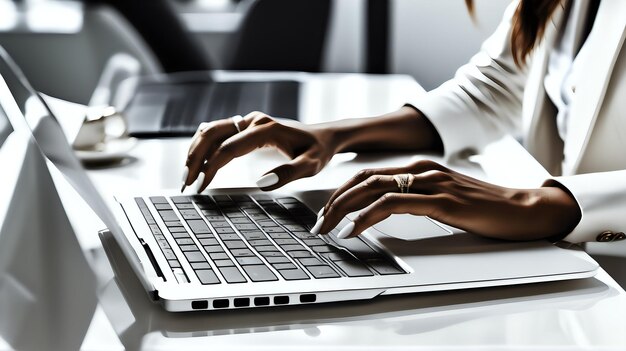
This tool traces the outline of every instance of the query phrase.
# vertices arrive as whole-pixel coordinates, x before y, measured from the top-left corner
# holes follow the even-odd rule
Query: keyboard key
[[[374,260],[368,260],[365,262],[377,272],[382,275],[403,274],[405,272],[391,263],[385,260],[376,259]]]
[[[214,245],[219,245],[219,242],[214,238],[203,238],[205,239],[200,239],[199,241],[201,245],[209,246]]]
[[[325,265],[323,266],[307,266],[306,268],[314,277],[319,279],[326,278],[332,278],[339,277],[341,276],[330,267],[330,266]]]
[[[278,264],[273,264],[273,267],[278,270],[289,269],[297,269],[297,267],[292,263],[276,263]]]
[[[359,262],[339,261],[333,261],[346,275],[350,277],[373,276],[374,274],[363,264]]]
[[[230,218],[232,223],[237,224],[252,224],[252,222],[250,219],[241,217],[243,218]]]
[[[157,212],[159,212],[159,214],[164,221],[178,221],[179,219],[175,212],[172,210],[162,210]]]
[[[217,267],[227,267],[234,266],[234,264],[232,260],[228,259],[223,259],[225,260],[215,260],[214,262]]]
[[[268,233],[285,233],[287,232],[283,229],[279,227],[268,227],[264,228],[264,231]]]
[[[219,234],[234,234],[235,232],[232,228],[228,227],[226,229],[226,227],[224,228],[215,228],[216,232]]]
[[[154,196],[149,198],[153,204],[167,204],[168,202],[166,198],[162,196]],[[135,198],[138,199],[140,199],[143,203],[143,199],[139,198]],[[144,204],[145,206],[145,203]]]
[[[158,210],[170,210],[173,208],[168,204],[155,204],[155,208]]]
[[[310,247],[316,252],[319,253],[323,253],[336,252],[340,250],[335,247],[330,245],[323,244],[325,245],[314,246]]]
[[[172,233],[185,233],[187,232],[185,228],[181,226],[182,227],[170,227],[169,230]]]
[[[288,251],[302,251],[306,250],[305,247],[299,244],[295,244],[293,245],[282,245],[280,246],[283,250]]]
[[[200,215],[199,215],[195,209],[192,209],[188,210],[180,210],[180,212],[183,218],[187,220],[192,220],[201,219]]]
[[[203,246],[203,247],[207,253],[211,253],[224,252],[224,251],[220,245],[213,245],[209,246]]]
[[[247,220],[246,216],[240,211],[231,211],[233,212],[229,212],[225,215],[228,217],[232,220],[233,220],[233,223],[235,223],[234,220],[237,219],[245,219]]]
[[[227,248],[232,249],[240,249],[247,248],[246,244],[243,241],[239,240],[237,241],[226,241],[224,242]]]
[[[218,217],[222,218],[221,213],[220,211],[216,210],[202,210],[201,212],[206,216],[220,216]]]
[[[265,239],[261,239],[263,240],[249,240],[248,243],[253,246],[261,246],[272,245],[272,244],[269,240]]]
[[[209,233],[205,234],[195,234],[196,238],[201,239],[209,239],[214,238],[216,237],[212,234]]]
[[[241,266],[253,282],[274,281],[278,279],[267,266],[263,265],[251,265],[247,266]]]
[[[292,232],[295,231],[306,231],[307,229],[300,225],[285,225],[285,228]]]
[[[263,251],[265,252],[260,252],[261,255],[267,258],[276,257],[284,257],[284,256],[281,252],[277,251]]]
[[[194,244],[192,245],[180,245],[180,249],[183,251],[197,251],[198,249],[196,245]]]
[[[191,262],[190,264],[193,269],[211,269],[211,267],[208,262],[204,261],[206,262]]]
[[[244,265],[254,265],[263,264],[263,262],[257,257],[237,257],[236,259],[239,264],[243,266]]]
[[[180,268],[181,266],[180,262],[177,260],[168,260],[168,262],[171,268]]]
[[[234,249],[230,251],[233,256],[237,257],[256,256],[248,249]]]
[[[281,232],[283,233],[270,233],[269,236],[273,239],[289,239],[293,238],[287,233],[285,232]]]
[[[242,224],[234,224],[234,227],[239,230],[253,230],[258,229],[256,225],[252,224],[240,223]]]
[[[313,255],[308,251],[292,251],[288,252],[288,255],[294,258],[300,258],[313,257]]]
[[[241,240],[241,239],[238,235],[233,232],[234,233],[218,234],[221,239],[225,241],[230,240]]]
[[[282,198],[278,198],[277,201],[282,204],[300,203],[298,200],[292,197],[284,197]]]
[[[211,222],[216,221],[224,221],[224,217],[220,215],[206,215],[206,219]]]
[[[186,251],[188,252],[184,252],[184,254],[189,262],[202,262],[207,260],[205,258],[200,251]]]
[[[215,228],[231,228],[230,224],[228,222],[224,221],[210,221],[211,225]]]
[[[316,238],[314,239],[304,239],[303,241],[306,245],[310,246],[327,245],[322,239]]]
[[[310,279],[306,273],[303,270],[299,269],[288,269],[284,270],[280,270],[278,271],[281,276],[286,280],[299,280]]]
[[[163,249],[162,251],[166,259],[170,260],[177,259],[176,255],[174,253],[171,249]]]
[[[193,204],[189,203],[179,203],[181,204],[176,204],[176,206],[179,210],[190,209],[194,209],[194,208]]]
[[[266,235],[259,231],[245,231],[241,233],[247,240],[266,239]]]
[[[188,238],[190,237],[188,233],[186,231],[184,232],[174,232],[173,231],[172,236],[177,239],[180,238]]]
[[[218,269],[228,283],[240,283],[247,282],[245,278],[239,271],[236,267],[220,267]]]
[[[263,246],[257,246],[253,248],[259,252],[261,252],[276,251],[277,249],[275,246],[271,245],[265,245]]]
[[[290,261],[287,257],[283,256],[276,256],[266,257],[264,256],[267,261],[272,264],[285,263],[290,263]]]
[[[359,262],[358,260],[346,252],[342,251],[337,252],[323,253],[322,256],[332,261],[342,261]]]
[[[196,271],[195,271],[199,279],[202,284],[216,284],[220,283],[220,282],[215,273],[211,270],[198,270]]]
[[[332,234],[327,236],[331,241],[334,241],[337,246],[340,246],[345,248],[358,258],[364,260],[376,258],[382,259],[385,257],[375,251],[363,242],[361,238],[355,238],[340,240],[336,238],[336,234]],[[333,233],[337,233],[334,230]]]
[[[163,249],[169,249],[170,247],[170,246],[167,240],[157,240],[158,245]]]
[[[318,238],[318,236],[309,232],[293,232],[293,235],[300,239],[304,239],[302,240],[309,239],[314,239]]]
[[[213,260],[225,259],[229,259],[229,256],[224,252],[217,252],[213,253],[209,253],[209,257]]]
[[[287,245],[298,244],[298,242],[294,239],[290,238],[286,239],[288,238],[284,239],[275,239],[276,244],[281,245]]]
[[[211,231],[205,222],[201,219],[191,219],[193,220],[188,220],[187,223],[191,229],[192,232],[196,234],[200,234],[211,233]]]
[[[269,220],[257,220],[257,224],[263,228],[276,227],[279,225],[272,221],[268,219]]]
[[[191,198],[188,196],[174,196],[172,197],[171,198],[172,202],[176,203],[174,204],[183,203],[191,203]]]
[[[302,265],[307,266],[325,265],[325,263],[319,259],[314,257],[309,257],[311,258],[302,258],[298,260]]]

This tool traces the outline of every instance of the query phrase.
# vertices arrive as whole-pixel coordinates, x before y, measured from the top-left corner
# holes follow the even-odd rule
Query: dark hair
[[[521,66],[525,64],[527,57],[538,44],[543,36],[547,24],[550,18],[562,0],[520,0],[512,20],[511,47],[514,60],[517,66]],[[473,0],[465,0],[466,5],[471,15],[474,16],[474,4]]]

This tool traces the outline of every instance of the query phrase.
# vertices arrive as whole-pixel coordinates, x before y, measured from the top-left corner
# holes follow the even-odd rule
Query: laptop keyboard
[[[336,240],[336,230],[325,236],[312,235],[309,231],[316,221],[316,215],[296,199],[291,197],[273,198],[266,194],[253,195],[206,195],[163,197],[149,197],[176,244],[202,284],[236,283],[277,281],[279,276],[288,281],[361,277],[406,273],[385,255],[376,251],[361,238]],[[160,228],[143,198],[134,198],[178,281],[185,284],[188,280],[179,260]]]

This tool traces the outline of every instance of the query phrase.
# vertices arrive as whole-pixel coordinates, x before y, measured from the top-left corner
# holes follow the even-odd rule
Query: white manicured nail
[[[181,193],[183,192],[186,186],[187,176],[188,178],[189,173],[189,169],[186,165],[185,167],[182,174],[181,189]]]
[[[324,216],[321,216],[317,221],[314,226],[311,230],[310,233],[315,235],[319,234],[319,232],[324,221]]]
[[[279,181],[279,177],[274,173],[270,173],[261,177],[256,183],[259,188],[263,188],[271,186],[275,184]]]
[[[324,207],[322,207],[318,213],[317,216],[318,221],[321,218],[324,213]]]
[[[337,234],[337,238],[340,239],[344,239],[351,235],[355,227],[355,223],[354,222],[350,222],[350,223],[340,230],[341,231]]]
[[[205,177],[205,173],[203,172],[201,172],[198,177],[196,181],[196,193],[200,193],[201,188],[204,182]]]

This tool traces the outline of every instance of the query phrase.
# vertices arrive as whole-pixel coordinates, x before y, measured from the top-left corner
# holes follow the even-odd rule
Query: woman
[[[222,120],[201,125],[191,144],[182,185],[191,184],[199,175],[200,192],[210,183],[218,169],[237,157],[263,146],[274,146],[291,157],[292,161],[268,172],[256,183],[264,190],[274,190],[293,180],[314,175],[338,152],[397,151],[441,151],[447,156],[472,149],[479,151],[483,146],[507,133],[522,135],[527,150],[556,177],[533,189],[513,189],[492,185],[450,170],[434,162],[423,162],[397,168],[364,170],[340,187],[321,211],[312,233],[329,233],[347,213],[363,209],[358,217],[338,233],[341,238],[352,237],[394,213],[424,215],[467,231],[490,237],[513,240],[551,239],[574,242],[623,240],[626,226],[626,53],[625,45],[626,1],[596,0],[521,0],[508,7],[502,23],[468,64],[459,69],[455,78],[394,112],[373,118],[351,119],[315,125],[283,124],[260,112],[254,112],[241,119]],[[399,193],[398,186],[408,191]]]

